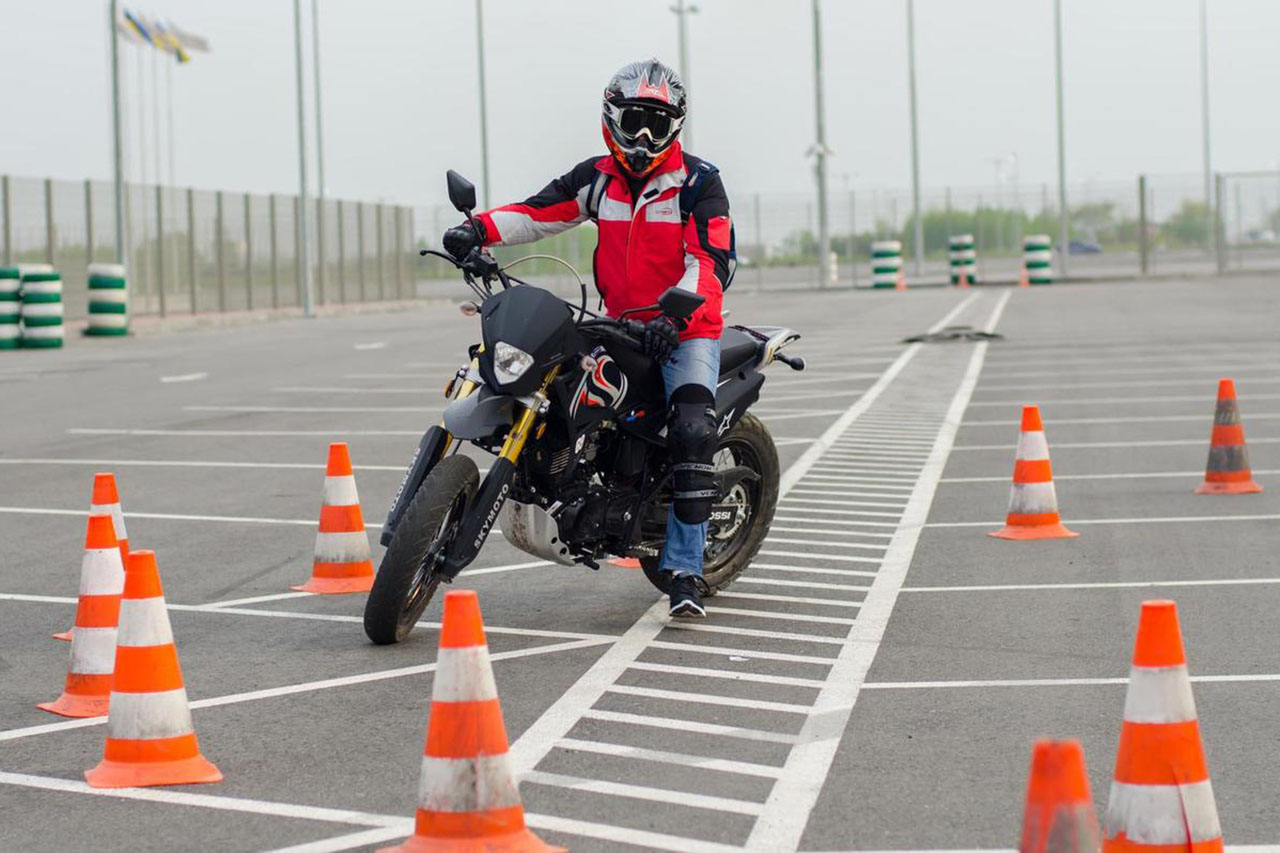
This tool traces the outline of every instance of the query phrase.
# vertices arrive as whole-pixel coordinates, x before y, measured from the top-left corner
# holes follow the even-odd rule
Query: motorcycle
[[[445,389],[449,402],[440,424],[426,431],[390,508],[381,535],[386,548],[363,614],[366,634],[377,645],[404,641],[442,582],[451,582],[477,555],[495,527],[514,546],[548,563],[595,568],[609,555],[637,557],[648,580],[665,593],[670,579],[657,568],[664,541],[673,481],[666,439],[667,407],[659,366],[642,353],[643,324],[628,315],[659,311],[681,324],[689,319],[705,298],[674,286],[663,293],[656,304],[612,318],[588,310],[586,285],[567,262],[544,256],[568,268],[577,278],[582,300],[578,306],[507,272],[526,257],[502,267],[490,253],[477,247],[461,262],[442,252],[422,250],[454,265],[479,301],[462,304],[463,314],[481,317],[481,338]],[[774,442],[766,426],[747,410],[758,400],[765,368],[775,361],[803,371],[804,360],[781,352],[801,336],[787,328],[736,326],[725,328],[715,406],[720,441],[714,463],[717,495],[708,524],[703,575],[709,596],[728,586],[749,567],[770,528],[778,496],[779,464]],[[474,228],[475,186],[450,169],[447,176],[450,201]],[[458,452],[465,442],[495,457],[482,482],[474,458]]]

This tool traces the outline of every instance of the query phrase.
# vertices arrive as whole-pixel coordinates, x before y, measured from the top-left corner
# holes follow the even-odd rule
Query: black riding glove
[[[644,328],[643,345],[644,353],[658,364],[662,364],[669,360],[672,350],[679,344],[679,330],[673,321],[665,316],[658,316],[648,321]]]
[[[445,231],[442,238],[442,245],[446,252],[457,260],[463,260],[474,248],[485,245],[487,238],[485,226],[480,219],[474,219],[474,229],[470,223],[462,223]]]

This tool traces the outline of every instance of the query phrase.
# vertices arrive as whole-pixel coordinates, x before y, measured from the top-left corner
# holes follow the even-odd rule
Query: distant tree
[[[1185,200],[1179,209],[1160,225],[1160,230],[1165,240],[1171,245],[1184,246],[1204,245],[1209,224],[1209,214],[1207,206],[1202,201]]]

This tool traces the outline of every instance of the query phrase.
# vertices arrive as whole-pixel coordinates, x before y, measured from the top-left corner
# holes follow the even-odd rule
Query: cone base
[[[378,849],[377,853],[567,853],[566,849],[548,845],[526,828],[517,832],[480,838],[434,838],[422,836],[411,836],[398,846]]]
[[[614,559],[609,561],[609,565],[624,569],[641,569],[641,562],[635,558],[623,557]]]
[[[327,595],[365,593],[372,589],[374,574],[345,578],[335,578],[313,577],[304,584],[290,587],[291,590],[316,594]]]
[[[998,531],[988,532],[987,536],[1009,540],[1033,540],[1078,537],[1080,534],[1070,530],[1060,523],[1044,525],[1028,526],[1020,526],[1007,525]]]
[[[51,635],[53,639],[69,642],[72,640],[73,629],[69,629],[63,632]]]
[[[94,697],[74,695],[64,692],[59,698],[51,702],[37,704],[36,708],[61,716],[75,718],[87,718],[107,715],[109,707],[109,696]]]
[[[224,778],[219,769],[200,754],[190,758],[171,761],[129,763],[104,759],[94,768],[83,773],[90,787],[102,788],[140,787],[221,782]]]
[[[1229,483],[1218,483],[1204,482],[1194,490],[1194,494],[1201,495],[1217,495],[1248,494],[1261,493],[1264,487],[1252,480],[1248,481]]]

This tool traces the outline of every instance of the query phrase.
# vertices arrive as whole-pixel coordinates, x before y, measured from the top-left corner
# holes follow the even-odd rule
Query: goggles
[[[639,143],[645,136],[653,146],[662,147],[675,137],[683,122],[663,109],[633,104],[617,105],[606,103],[605,108],[615,127],[628,142]]]

